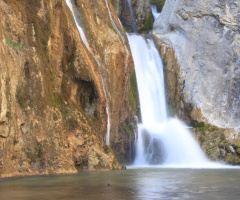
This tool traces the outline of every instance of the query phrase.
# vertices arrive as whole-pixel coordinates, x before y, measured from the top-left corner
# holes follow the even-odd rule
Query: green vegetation
[[[128,124],[124,122],[122,125],[122,127],[127,134],[129,134],[133,133],[134,129],[133,125],[132,124],[128,125],[126,125]]]
[[[130,89],[130,95],[129,93],[130,101],[130,102],[133,108],[136,108],[136,104],[135,99],[133,93],[132,89],[131,91]]]
[[[112,162],[112,170],[116,170],[116,168],[114,162]]]
[[[113,151],[110,146],[106,145],[104,145],[104,149],[105,153],[110,154],[108,153],[112,154],[112,155],[114,159],[114,161],[112,163],[112,170],[118,170],[118,167],[116,165],[117,162],[116,157]]]
[[[209,125],[204,123],[205,122],[199,122],[195,120],[194,119],[191,123],[191,126],[194,126],[192,127],[197,129],[195,130],[203,131],[209,128]]]
[[[222,133],[220,137],[221,141],[222,141],[226,140],[226,138],[224,134]]]
[[[23,49],[23,44],[14,42],[12,40],[8,39],[5,40],[6,44],[10,47],[13,47],[19,50]]]
[[[8,111],[6,114],[6,116],[9,120],[11,117],[11,112]]]
[[[113,23],[108,22],[108,26],[116,33],[118,34],[112,24]]]
[[[50,66],[49,64],[48,69],[48,84],[49,96],[51,100],[51,101],[55,107],[59,107],[59,103],[56,95],[54,91],[55,83],[55,70],[54,66]]]
[[[111,153],[114,158],[115,156],[115,155],[113,151],[110,146],[106,145],[104,145],[104,149],[107,154],[110,153]]]
[[[153,27],[153,23],[154,21],[153,16],[151,11],[149,11],[146,16],[146,18],[143,26],[140,30],[140,33],[147,34]]]
[[[142,122],[141,109],[139,105],[137,109],[136,115],[138,118],[138,122],[141,123]]]
[[[138,93],[137,82],[135,72],[132,72],[130,75],[129,91],[129,98],[131,106],[133,110],[137,109],[137,107],[139,104],[139,98]]]
[[[48,47],[48,41],[51,35],[52,29],[52,24],[51,15],[49,9],[46,10],[45,19],[46,20],[41,19],[38,15],[38,11],[41,7],[41,1],[39,1],[25,0],[25,7],[28,23],[28,29],[27,33],[28,41],[30,46],[37,46],[37,50],[40,55],[42,60],[44,64],[48,65],[49,63],[49,59],[48,50],[47,45]],[[35,42],[32,38],[32,28],[34,28],[36,38]],[[43,1],[45,7],[47,7],[47,0]]]
[[[205,140],[205,136],[201,135],[199,138],[199,140],[202,144]]]
[[[150,2],[152,4],[150,5],[155,5],[157,7],[157,11],[160,12],[161,12],[163,7],[165,3],[165,0],[154,0]]]
[[[228,155],[226,159],[227,163],[228,163],[232,165],[240,165],[240,158],[236,155]]]
[[[16,98],[18,102],[18,103],[22,109],[25,109],[27,101],[30,99],[29,94],[28,96],[26,92],[21,90],[22,89],[19,89],[16,94]]]
[[[136,114],[139,120],[140,123],[141,121],[141,114],[139,97],[137,83],[135,72],[132,72],[130,75],[129,92],[129,99],[131,107],[131,110],[135,110],[136,112]]]

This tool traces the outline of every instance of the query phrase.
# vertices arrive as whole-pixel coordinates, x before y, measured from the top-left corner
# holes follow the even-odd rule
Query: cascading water
[[[132,25],[132,30],[135,34],[136,30],[135,20],[132,8],[131,0],[127,0],[128,5],[131,17],[131,23],[132,21],[131,27]]]
[[[143,123],[138,125],[138,137],[134,165],[140,166],[153,164],[171,167],[210,167],[218,165],[211,162],[206,158],[199,145],[184,124],[179,121],[179,120],[167,117],[167,112],[165,99],[164,84],[163,67],[161,59],[152,39],[147,39],[142,36],[134,34],[128,34],[128,37],[134,61],[140,99],[142,122]]]
[[[151,8],[154,19],[155,21],[157,19],[160,14],[159,12],[158,14],[157,7],[154,5],[152,5]]]
[[[196,141],[194,139],[191,134],[179,120],[175,119],[168,119],[166,110],[166,106],[164,94],[164,84],[163,77],[162,62],[157,50],[154,45],[153,41],[150,39],[145,40],[142,36],[134,35],[128,35],[128,37],[134,61],[138,84],[140,99],[142,119],[143,123],[138,125],[138,136],[134,146],[136,146],[136,154],[135,165],[164,164],[164,165],[181,167],[182,166],[195,166],[199,167],[204,165],[208,167],[213,164],[207,160]],[[70,0],[66,0],[66,2],[73,14],[75,22],[82,40],[88,50],[92,53],[83,30],[79,24],[75,9],[75,8]],[[123,35],[121,34],[113,20],[110,11],[107,0],[105,0],[108,10],[111,22],[114,28],[120,37],[124,45],[127,54],[125,68],[127,68],[128,52]],[[106,138],[106,143],[110,145],[110,122],[108,106],[107,104],[108,124]],[[106,91],[104,85],[103,77],[102,79],[104,92],[106,97]],[[101,64],[97,58],[93,55],[100,67]]]

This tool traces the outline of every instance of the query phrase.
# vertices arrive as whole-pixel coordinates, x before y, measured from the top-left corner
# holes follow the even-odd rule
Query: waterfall
[[[135,66],[140,100],[142,120],[142,124],[138,124],[138,137],[134,165],[140,166],[153,164],[156,165],[160,165],[170,167],[210,167],[214,164],[206,158],[199,145],[185,125],[177,119],[168,117],[167,112],[165,98],[164,83],[163,66],[162,61],[152,39],[147,39],[142,36],[134,34],[128,34],[128,37],[133,58]]]
[[[160,14],[160,13],[157,12],[157,7],[154,5],[151,6],[153,17],[154,15],[154,20],[156,20]]]
[[[107,133],[105,139],[106,144],[109,146],[110,146],[110,127],[111,129],[110,124],[110,119],[109,115],[110,117],[109,113],[108,106],[107,106],[106,110],[108,118],[107,120],[108,122],[107,129]]]
[[[136,30],[135,20],[132,8],[131,0],[127,0],[128,5],[131,17],[131,23],[132,21],[131,27],[132,25],[132,30],[135,34]]]

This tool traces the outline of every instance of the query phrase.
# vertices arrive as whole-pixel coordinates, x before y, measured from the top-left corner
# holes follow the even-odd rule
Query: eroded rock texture
[[[74,173],[80,170],[112,169],[120,167],[111,149],[104,144],[104,139],[107,132],[108,116],[110,121],[111,146],[122,135],[126,135],[127,140],[121,142],[129,144],[129,137],[127,133],[121,131],[122,124],[133,119],[137,106],[137,101],[131,89],[130,75],[134,76],[133,64],[126,38],[113,7],[108,0],[90,1],[79,0],[73,2],[76,7],[77,17],[83,28],[89,43],[89,50],[82,42],[72,14],[64,0],[19,1],[15,0],[1,0],[0,5],[0,148],[0,176],[5,176],[58,173]],[[105,111],[108,106],[108,115]],[[116,27],[112,26],[114,21]]]
[[[191,103],[195,108],[200,109],[207,122],[213,125],[224,128],[240,128],[240,36],[239,32],[240,28],[240,8],[239,1],[235,0],[222,1],[220,0],[189,1],[183,0],[179,1],[171,0],[167,0],[160,16],[154,24],[154,35],[161,39],[165,43],[173,47],[175,51],[178,62],[180,66],[180,72],[179,77],[183,86],[183,94],[187,103]]]

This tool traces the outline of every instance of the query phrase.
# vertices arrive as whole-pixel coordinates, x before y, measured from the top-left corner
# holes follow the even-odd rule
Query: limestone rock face
[[[229,0],[225,1],[219,0],[205,0],[201,1],[193,0],[167,0],[159,17],[155,22],[153,33],[156,37],[158,42],[166,46],[173,47],[179,68],[179,82],[181,89],[181,97],[185,103],[191,104],[192,118],[197,120],[204,121],[215,126],[223,128],[235,128],[237,133],[240,126],[240,33],[240,3],[236,0]]]
[[[71,11],[64,0],[19,1],[15,0],[0,0],[0,7],[0,177],[19,175],[50,174],[57,173],[74,173],[80,170],[91,170],[121,168],[111,150],[103,142],[109,126],[111,138],[110,143],[112,147],[121,134],[121,124],[128,120],[132,120],[138,106],[132,96],[130,76],[134,73],[133,64],[125,34],[110,1],[102,0],[92,2],[80,0],[72,1],[76,7],[77,19],[82,26],[89,44],[88,49],[83,43],[80,36]]]

